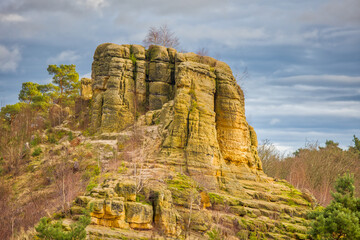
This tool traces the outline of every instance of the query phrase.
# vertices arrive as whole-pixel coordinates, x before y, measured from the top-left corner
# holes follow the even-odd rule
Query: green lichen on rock
[[[138,229],[152,229],[153,212],[153,208],[149,205],[136,202],[127,202],[125,206],[126,208],[126,216],[125,220],[129,223],[131,228]]]

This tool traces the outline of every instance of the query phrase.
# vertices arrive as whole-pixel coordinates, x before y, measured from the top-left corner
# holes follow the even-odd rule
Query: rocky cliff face
[[[93,104],[91,121],[92,127],[95,131],[106,132],[119,132],[133,123],[138,116],[147,113],[148,116],[157,110],[168,116],[160,120],[166,131],[162,145],[163,151],[178,164],[186,166],[188,171],[196,175],[202,173],[210,168],[218,175],[224,169],[225,163],[239,165],[254,171],[261,171],[261,163],[257,154],[257,141],[254,129],[247,123],[245,115],[244,95],[237,83],[228,65],[209,57],[200,56],[193,53],[179,53],[174,49],[157,46],[152,46],[146,51],[144,47],[137,45],[119,45],[107,43],[101,45],[96,49],[92,66],[93,92]]]
[[[92,224],[87,228],[89,239],[207,239],[206,233],[210,231],[218,231],[223,239],[279,239],[306,238],[306,214],[313,202],[311,197],[298,191],[285,182],[277,182],[263,174],[260,160],[257,153],[257,138],[254,129],[247,123],[245,115],[244,95],[237,83],[228,65],[212,58],[189,53],[180,53],[173,49],[160,46],[150,46],[148,50],[138,45],[119,45],[106,43],[99,45],[95,52],[92,68],[92,79],[83,79],[83,91],[87,98],[91,97],[91,127],[95,135],[89,143],[95,146],[93,153],[99,155],[99,161],[105,180],[82,196],[78,197],[71,208],[72,219],[77,219],[83,208],[88,208],[93,204]],[[109,170],[109,164],[121,165],[116,172]],[[89,91],[89,82],[92,82],[92,91]]]

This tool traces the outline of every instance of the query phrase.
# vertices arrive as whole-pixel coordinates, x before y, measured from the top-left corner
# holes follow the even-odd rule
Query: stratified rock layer
[[[152,46],[146,51],[144,47],[137,45],[119,45],[107,43],[98,46],[95,52],[92,68],[93,94],[91,125],[94,131],[105,133],[110,132],[118,132],[130,126],[138,116],[145,114],[152,124],[160,124],[162,128],[163,142],[161,151],[166,157],[168,163],[185,170],[192,176],[226,176],[225,172],[237,175],[245,169],[249,172],[256,173],[262,173],[261,163],[257,154],[257,142],[255,130],[246,122],[243,92],[237,84],[231,70],[228,65],[209,57],[200,56],[193,53],[178,53],[175,49],[158,46]],[[161,115],[157,122],[152,122],[153,114]],[[241,165],[241,171],[236,167],[226,165]]]
[[[75,216],[82,213],[83,208],[92,208],[91,217],[92,224],[97,225],[114,228],[126,229],[151,230],[154,226],[165,234],[171,236],[179,235],[178,214],[173,205],[173,201],[171,193],[164,184],[160,184],[156,181],[152,181],[148,188],[147,186],[137,193],[137,182],[133,180],[129,180],[129,176],[124,177],[120,175],[114,178],[106,180],[101,185],[101,187],[93,189],[84,196],[77,197],[71,209],[71,213]],[[139,196],[144,196],[144,194],[148,195],[151,200],[139,202]]]

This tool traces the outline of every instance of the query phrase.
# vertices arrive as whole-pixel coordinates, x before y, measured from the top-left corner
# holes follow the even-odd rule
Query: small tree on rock
[[[75,68],[76,66],[72,64],[70,65],[63,65],[63,64],[59,66],[55,65],[49,65],[47,69],[48,73],[52,75],[54,75],[53,78],[53,83],[58,85],[60,89],[60,103],[66,97],[67,100],[74,100],[75,96],[79,94],[80,88],[79,75],[76,71]]]
[[[179,46],[179,40],[177,36],[170,30],[166,24],[162,25],[158,28],[154,27],[150,27],[148,32],[144,40],[143,41],[144,45],[147,47],[153,44],[155,45],[159,45],[167,47],[175,48],[175,47]]]

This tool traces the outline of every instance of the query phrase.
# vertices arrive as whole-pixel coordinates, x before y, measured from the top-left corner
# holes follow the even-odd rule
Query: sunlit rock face
[[[226,64],[209,57],[202,56],[192,53],[179,53],[175,49],[152,45],[147,49],[138,45],[121,45],[106,43],[98,46],[95,52],[92,67],[92,105],[91,126],[94,131],[104,133],[121,131],[128,127],[140,116],[145,114],[149,120],[147,124],[157,124],[161,126],[163,140],[161,153],[166,155],[167,162],[179,166],[184,166],[191,175],[221,176],[232,173],[239,174],[239,166],[251,172],[261,172],[262,167],[257,152],[257,140],[255,130],[246,122],[243,92],[237,84],[230,67]]]

